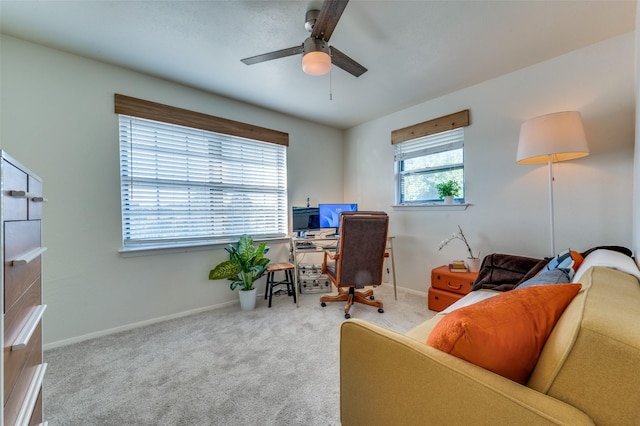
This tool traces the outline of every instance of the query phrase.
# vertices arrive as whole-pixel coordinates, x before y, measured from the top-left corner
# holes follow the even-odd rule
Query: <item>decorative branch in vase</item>
[[[463,241],[470,256],[467,259],[467,267],[470,272],[475,272],[479,271],[480,267],[480,254],[478,251],[478,256],[474,256],[473,252],[459,224],[458,227],[459,231],[453,234],[441,242],[439,247],[439,251],[440,251],[453,240],[456,239]]]

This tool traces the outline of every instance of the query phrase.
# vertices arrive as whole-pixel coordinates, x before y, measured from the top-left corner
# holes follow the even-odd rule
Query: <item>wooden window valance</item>
[[[456,113],[430,120],[400,129],[392,131],[391,136],[391,143],[395,144],[422,137],[458,128],[467,126],[470,124],[469,115],[469,110],[467,109]]]
[[[135,98],[115,93],[115,113],[153,120],[224,134],[288,146],[289,142],[289,137],[288,133],[278,131],[244,123],[162,104]]]

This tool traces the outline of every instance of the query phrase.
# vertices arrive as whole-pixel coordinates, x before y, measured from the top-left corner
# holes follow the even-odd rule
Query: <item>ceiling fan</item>
[[[302,66],[304,72],[311,75],[322,75],[328,73],[332,64],[357,77],[365,73],[367,69],[334,47],[327,44],[349,0],[325,0],[320,10],[308,10],[305,17],[305,28],[312,34],[300,45],[247,58],[240,60],[247,65],[250,65],[303,53]]]

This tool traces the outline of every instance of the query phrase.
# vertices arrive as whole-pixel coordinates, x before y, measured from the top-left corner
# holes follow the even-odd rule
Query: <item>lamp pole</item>
[[[548,154],[549,194],[550,218],[550,231],[551,253],[551,257],[555,256],[555,244],[554,221],[554,207],[553,184],[553,169],[552,154]]]

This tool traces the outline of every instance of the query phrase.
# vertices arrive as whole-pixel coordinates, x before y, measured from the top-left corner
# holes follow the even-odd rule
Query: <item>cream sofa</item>
[[[343,425],[580,425],[640,425],[640,272],[631,258],[608,250],[598,250],[588,255],[572,281],[582,283],[582,288],[563,313],[547,340],[531,376],[525,386],[426,345],[427,336],[443,316],[439,314],[403,335],[361,320],[353,319],[344,322],[341,328],[340,365],[341,419]]]

